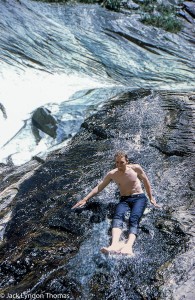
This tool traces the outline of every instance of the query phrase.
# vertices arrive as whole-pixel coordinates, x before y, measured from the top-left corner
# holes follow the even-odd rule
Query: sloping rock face
[[[195,18],[195,3],[189,2],[190,1],[186,1],[183,3],[184,7],[189,14],[194,18]]]
[[[194,156],[193,141],[193,123],[194,93],[155,92],[148,90],[136,90],[123,93],[114,98],[95,115],[91,116],[83,123],[80,131],[67,147],[52,153],[43,164],[36,169],[34,175],[19,185],[19,190],[12,203],[12,217],[7,226],[1,248],[1,292],[7,300],[10,295],[37,295],[47,298],[52,295],[58,299],[63,295],[64,299],[134,299],[183,299],[193,299],[191,286],[194,276],[192,251],[194,246],[193,181]],[[114,165],[113,159],[115,152],[120,149],[127,152],[131,161],[142,165],[150,180],[156,200],[162,204],[162,209],[157,209],[149,205],[140,224],[139,234],[135,246],[135,258],[106,257],[99,251],[100,247],[110,244],[112,214],[118,201],[118,190],[113,182],[104,191],[89,201],[84,208],[71,210],[72,206],[95,186]],[[124,238],[128,228],[124,227]]]

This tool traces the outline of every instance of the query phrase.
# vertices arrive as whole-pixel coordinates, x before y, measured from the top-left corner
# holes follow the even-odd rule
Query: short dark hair
[[[115,160],[119,157],[123,157],[127,160],[125,161],[128,161],[128,157],[126,153],[122,151],[117,151],[115,154]]]

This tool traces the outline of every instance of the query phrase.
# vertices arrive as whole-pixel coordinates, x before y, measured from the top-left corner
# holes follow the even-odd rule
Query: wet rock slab
[[[12,216],[5,229],[4,239],[1,245],[1,292],[13,294],[15,293],[40,294],[50,293],[54,295],[61,293],[66,294],[69,299],[128,299],[129,295],[134,299],[177,299],[184,296],[189,297],[193,273],[193,264],[192,249],[194,245],[193,180],[194,155],[193,140],[193,129],[194,93],[155,92],[148,90],[135,90],[123,93],[112,99],[96,114],[85,120],[79,132],[66,147],[54,152],[35,170],[34,174],[19,184],[18,191],[12,203]],[[110,241],[112,215],[118,200],[118,193],[115,185],[111,184],[100,194],[89,201],[83,209],[71,210],[72,206],[95,186],[110,169],[114,167],[113,156],[118,149],[126,151],[132,162],[141,164],[148,175],[155,195],[162,207],[161,211],[149,205],[140,225],[139,235],[135,245],[135,258],[106,257],[98,250],[103,246],[108,245]],[[127,235],[127,228],[124,226],[124,239]],[[8,182],[2,189],[8,187]],[[10,184],[13,183],[10,176]]]

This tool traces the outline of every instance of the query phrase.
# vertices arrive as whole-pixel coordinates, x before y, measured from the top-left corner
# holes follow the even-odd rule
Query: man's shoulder
[[[132,168],[130,169],[132,169],[136,172],[142,172],[143,171],[142,167],[138,164],[129,164],[128,166]]]
[[[112,176],[113,175],[117,172],[118,169],[116,168],[111,170],[108,172],[108,175]]]
[[[134,168],[140,168],[142,167],[138,164],[129,164],[127,165],[133,169]]]

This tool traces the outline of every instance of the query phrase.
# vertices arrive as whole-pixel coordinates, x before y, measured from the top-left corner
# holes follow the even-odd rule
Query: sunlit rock
[[[187,1],[183,2],[184,7],[187,12],[194,18],[195,18],[195,3]]]

